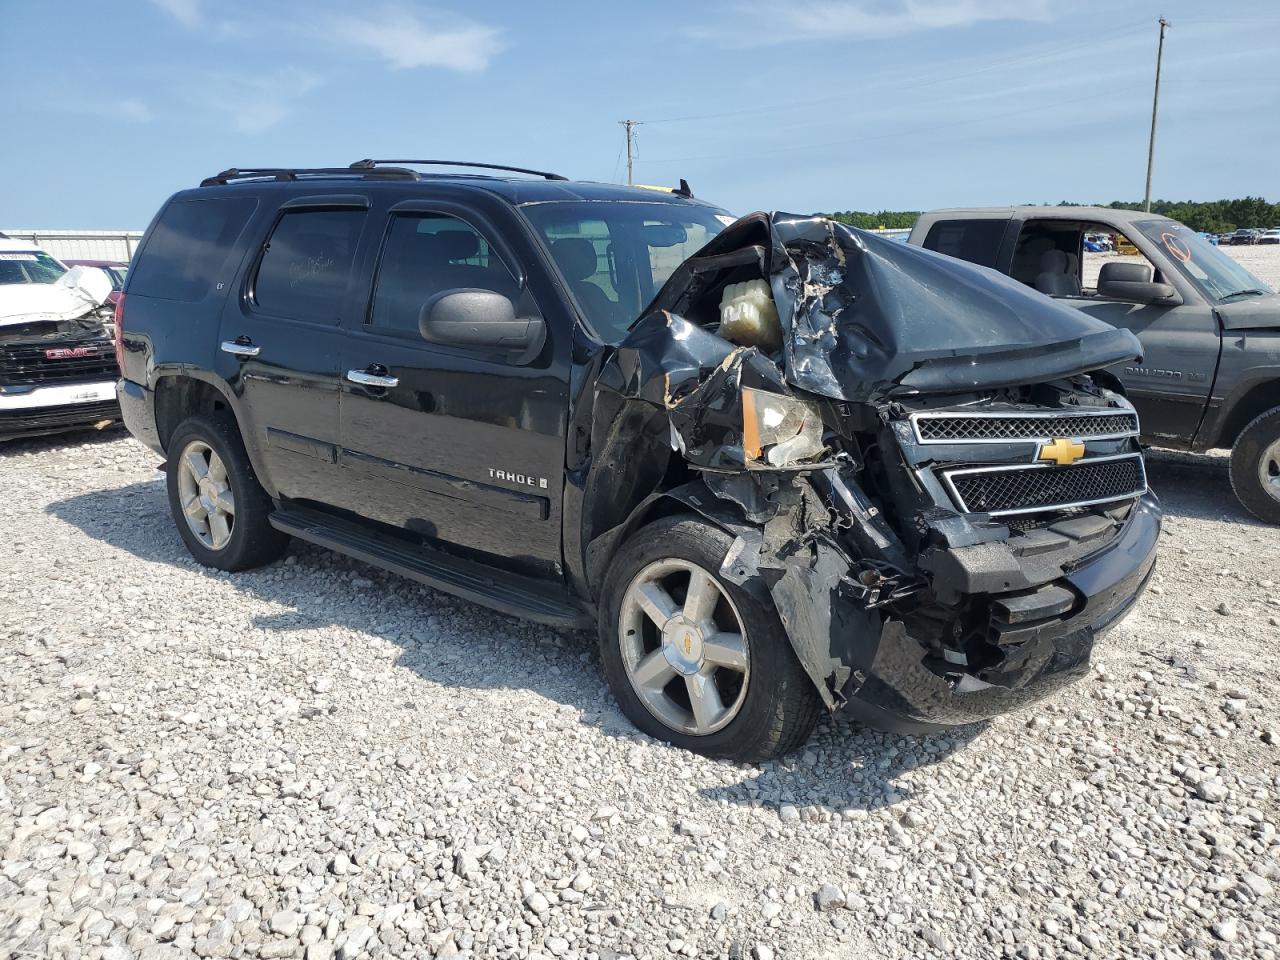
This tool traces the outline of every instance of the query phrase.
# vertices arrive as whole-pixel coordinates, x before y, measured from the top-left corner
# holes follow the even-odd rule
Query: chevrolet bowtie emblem
[[[1086,450],[1084,442],[1067,438],[1056,438],[1050,443],[1041,445],[1037,458],[1041,461],[1052,461],[1061,466],[1070,465],[1085,455]]]

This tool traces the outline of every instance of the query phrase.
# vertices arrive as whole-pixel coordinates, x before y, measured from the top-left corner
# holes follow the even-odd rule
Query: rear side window
[[[926,236],[923,246],[931,250],[987,267],[996,267],[1000,245],[1008,222],[1004,220],[954,220],[936,222]]]
[[[443,214],[395,215],[391,221],[380,263],[369,325],[383,332],[419,338],[419,319],[421,308],[432,297],[447,290],[464,289],[482,289],[500,293],[515,302],[520,292],[516,279],[484,237],[463,220]]]
[[[276,225],[264,248],[253,287],[253,300],[258,309],[271,315],[306,321],[328,323],[337,322],[350,277],[358,239],[367,215],[364,209],[311,209],[286,212]]]
[[[131,272],[130,294],[186,302],[194,302],[205,298],[220,274],[230,248],[245,226],[257,205],[257,199],[243,197],[173,201],[161,214]]]

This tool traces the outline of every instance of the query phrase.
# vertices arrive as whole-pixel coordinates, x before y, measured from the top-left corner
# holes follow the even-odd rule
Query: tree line
[[[1280,226],[1280,204],[1267,202],[1262,196],[1210,201],[1180,201],[1152,200],[1151,212],[1182,222],[1193,230],[1213,233],[1225,233],[1241,227],[1256,227],[1267,228]],[[911,227],[920,211],[891,211],[883,210],[878,212],[844,211],[820,215],[863,229],[903,229]],[[1114,209],[1143,210],[1142,201],[1114,201],[1104,206]],[[1069,206],[1078,204],[1064,201],[1058,206]]]

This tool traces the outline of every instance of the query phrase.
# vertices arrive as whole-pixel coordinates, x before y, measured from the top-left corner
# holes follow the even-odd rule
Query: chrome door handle
[[[360,370],[348,370],[345,377],[351,382],[363,385],[387,388],[397,387],[399,381],[398,377],[372,373]]]
[[[253,344],[246,339],[239,339],[237,340],[225,341],[221,343],[221,350],[226,353],[240,357],[255,357],[259,355],[261,347]]]

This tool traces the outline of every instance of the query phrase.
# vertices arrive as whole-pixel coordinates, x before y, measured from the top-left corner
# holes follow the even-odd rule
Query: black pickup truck
[[[1147,486],[1133,407],[1090,372],[1138,356],[1137,339],[986,270],[816,218],[760,213],[736,219],[681,189],[660,193],[477,164],[444,174],[433,161],[362,161],[341,168],[228,170],[170,198],[147,231],[128,276],[118,329],[124,370],[118,391],[128,429],[166,459],[169,501],[178,532],[199,562],[230,571],[272,561],[295,536],[539,623],[597,628],[604,672],[625,714],[646,733],[710,755],[758,761],[802,744],[822,709],[844,709],[898,731],[970,722],[1039,698],[1086,671],[1093,642],[1135,602],[1153,570],[1161,510]]]
[[[1241,502],[1261,520],[1280,524],[1280,297],[1244,267],[1184,225],[1162,216],[1105,207],[1024,207],[940,210],[923,214],[914,225],[908,242],[994,269],[1092,316],[1135,333],[1142,343],[1144,358],[1109,368],[1141,416],[1144,438],[1156,445],[1197,451],[1231,449],[1231,481]],[[1110,235],[1129,256],[1088,251],[1087,235]]]

